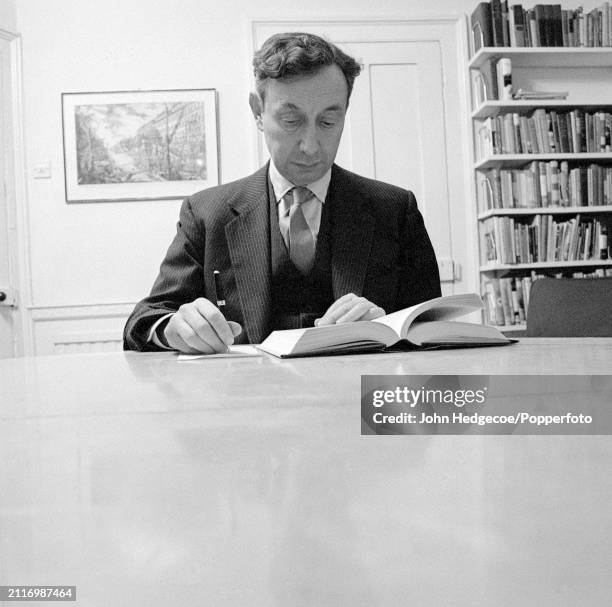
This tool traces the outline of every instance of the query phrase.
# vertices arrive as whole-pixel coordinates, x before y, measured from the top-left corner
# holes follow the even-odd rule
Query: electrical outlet
[[[450,258],[438,258],[438,264],[441,282],[453,282],[455,279],[455,274],[454,261]]]

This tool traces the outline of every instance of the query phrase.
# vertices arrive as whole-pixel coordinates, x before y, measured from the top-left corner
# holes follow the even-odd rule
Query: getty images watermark
[[[540,375],[536,376],[416,375],[362,375],[361,408],[362,434],[612,434],[612,375],[580,376],[562,376]]]

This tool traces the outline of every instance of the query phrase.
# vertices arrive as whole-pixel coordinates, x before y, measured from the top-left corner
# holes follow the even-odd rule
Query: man
[[[256,91],[250,95],[250,105],[258,128],[262,131],[272,160],[255,174],[238,181],[199,192],[183,201],[177,231],[149,296],[138,304],[125,326],[124,348],[143,351],[170,349],[188,353],[223,353],[231,343],[259,343],[273,330],[372,319],[440,295],[439,277],[435,255],[412,192],[353,174],[334,164],[354,80],[361,70],[358,63],[335,46],[312,34],[274,34],[253,57]],[[215,290],[214,272],[217,271],[226,303],[223,314],[215,304],[220,295]]]

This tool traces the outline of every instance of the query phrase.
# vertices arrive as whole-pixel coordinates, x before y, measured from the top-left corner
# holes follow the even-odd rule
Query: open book
[[[508,344],[516,340],[507,339],[493,326],[453,321],[455,318],[483,308],[483,301],[476,293],[439,297],[370,321],[361,321],[302,329],[296,329],[272,332],[258,348],[277,357],[290,357],[387,349],[393,347],[424,348],[479,346]]]

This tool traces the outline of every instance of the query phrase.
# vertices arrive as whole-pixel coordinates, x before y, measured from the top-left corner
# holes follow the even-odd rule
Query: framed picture
[[[193,89],[188,90],[63,93],[62,100],[66,202],[120,201],[181,198],[218,183],[218,136],[216,90],[212,89]]]

